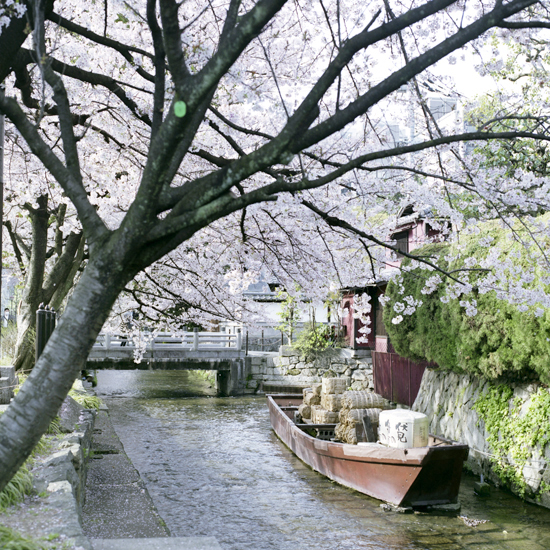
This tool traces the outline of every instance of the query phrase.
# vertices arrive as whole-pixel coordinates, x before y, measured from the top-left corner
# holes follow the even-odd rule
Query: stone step
[[[117,539],[90,539],[94,550],[222,550],[222,548],[214,537],[166,537],[164,538],[139,538]]]

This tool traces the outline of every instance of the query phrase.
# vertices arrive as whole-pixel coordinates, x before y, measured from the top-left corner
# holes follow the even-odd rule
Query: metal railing
[[[100,333],[92,349],[112,350],[124,348],[132,351],[136,346],[135,339],[140,347],[143,342],[147,351],[162,350],[189,350],[193,351],[230,349],[238,351],[242,350],[242,333],[232,334],[221,332],[200,332],[197,330],[174,335],[167,333],[161,333],[152,338],[145,332],[129,336],[117,334]]]

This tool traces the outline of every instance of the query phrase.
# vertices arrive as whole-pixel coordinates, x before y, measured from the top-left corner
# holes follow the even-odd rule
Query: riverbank
[[[69,433],[50,437],[47,452],[37,457],[31,470],[33,477],[33,495],[25,497],[23,501],[0,514],[0,525],[9,528],[19,540],[20,548],[27,550],[147,550],[154,548],[161,550],[222,550],[213,537],[171,537],[166,525],[158,513],[145,485],[127,455],[112,425],[107,407],[103,404],[98,412],[84,409],[68,397],[60,412],[60,425]],[[0,549],[4,545],[0,538]]]
[[[541,384],[493,383],[476,377],[437,370],[426,369],[413,409],[424,413],[430,418],[429,432],[470,445],[470,451],[467,465],[475,474],[482,475],[496,486],[505,487],[520,498],[539,506],[550,508],[550,438],[548,424],[550,413],[550,390]]]
[[[81,525],[81,514],[85,488],[87,471],[86,465],[90,449],[96,412],[84,409],[69,396],[61,407],[58,426],[62,433],[46,437],[45,450],[35,458],[30,470],[33,478],[33,494],[24,498],[20,503],[10,507],[0,515],[0,524],[18,535],[21,539],[21,547],[41,549],[60,548],[64,550],[94,550]],[[27,546],[22,545],[26,541]]]

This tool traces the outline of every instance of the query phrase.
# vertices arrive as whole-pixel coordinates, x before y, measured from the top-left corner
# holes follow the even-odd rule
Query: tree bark
[[[48,255],[47,249],[48,239],[48,224],[50,213],[47,207],[47,196],[43,196],[38,199],[39,208],[27,207],[32,221],[32,246],[24,292],[19,309],[18,322],[18,333],[15,354],[13,363],[17,371],[29,372],[33,367],[35,360],[35,351],[36,311],[41,303],[51,306],[57,311],[70,290],[83,259],[85,239],[81,233],[71,233],[64,244],[60,229],[64,221],[64,209],[60,208],[57,213],[58,218],[56,240],[54,249],[58,256],[57,260],[47,276],[45,266]]]
[[[27,272],[27,279],[18,314],[18,332],[14,362],[15,367],[17,371],[29,371],[34,366],[34,344],[36,321],[36,311],[42,299],[42,289],[46,259],[48,222],[49,214],[47,208],[48,197],[44,195],[38,198],[38,208],[28,207],[32,222],[32,246],[30,262]]]
[[[88,264],[67,305],[66,309],[35,367],[6,412],[0,416],[0,492],[23,463],[58,412],[61,405],[79,372],[84,368],[86,359],[118,295],[134,274],[124,270],[117,258],[117,254],[111,250],[102,251]]]

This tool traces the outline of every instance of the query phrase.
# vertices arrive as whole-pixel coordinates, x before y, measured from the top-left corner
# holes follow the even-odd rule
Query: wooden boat
[[[353,445],[315,438],[304,431],[314,429],[321,432],[329,429],[330,425],[295,424],[294,415],[302,401],[302,396],[294,394],[267,395],[271,424],[278,437],[304,462],[314,470],[343,485],[375,498],[400,507],[420,508],[437,505],[457,503],[463,463],[468,455],[468,446],[430,435],[428,446],[407,449],[391,448],[376,443]]]

